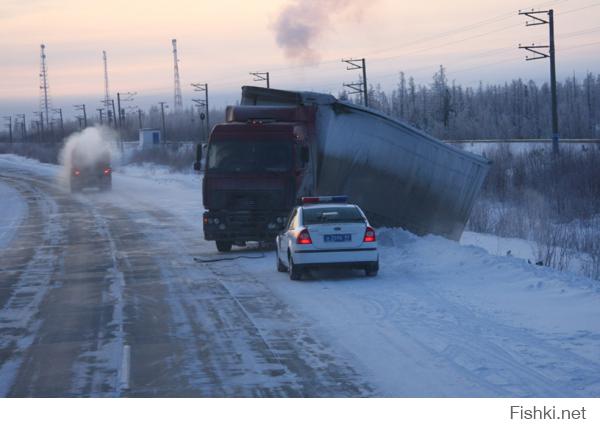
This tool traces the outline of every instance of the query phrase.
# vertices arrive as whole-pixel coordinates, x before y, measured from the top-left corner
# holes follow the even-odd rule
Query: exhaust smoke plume
[[[277,44],[283,49],[286,56],[292,59],[298,59],[304,62],[314,62],[320,57],[315,49],[314,44],[324,32],[331,29],[333,25],[333,18],[352,13],[356,16],[363,7],[364,0],[294,0],[281,11],[274,24]]]
[[[114,146],[115,138],[114,132],[108,128],[102,127],[89,127],[78,133],[72,134],[66,141],[59,155],[59,162],[62,168],[59,178],[61,185],[68,189],[70,175],[74,166],[74,158],[76,155],[77,163],[79,168],[89,167],[100,161],[108,154],[114,160],[112,147]]]

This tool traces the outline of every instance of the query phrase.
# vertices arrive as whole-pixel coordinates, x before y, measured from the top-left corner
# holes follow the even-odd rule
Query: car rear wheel
[[[291,280],[300,280],[302,276],[303,270],[295,264],[294,263],[291,256],[292,255],[288,256],[289,274]]]
[[[378,261],[373,263],[372,264],[365,268],[365,272],[366,276],[373,277],[377,275],[378,273],[379,267],[379,263]]]
[[[216,242],[216,246],[219,252],[230,252],[232,247],[232,242],[230,241],[223,241],[217,240]]]
[[[279,272],[286,272],[287,270],[286,266],[283,264],[279,256],[278,251],[276,251],[277,270]]]

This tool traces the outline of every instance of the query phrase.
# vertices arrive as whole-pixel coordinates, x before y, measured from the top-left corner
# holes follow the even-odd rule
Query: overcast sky
[[[143,108],[162,100],[173,103],[173,66],[171,38],[178,40],[180,74],[185,104],[190,104],[192,96],[190,82],[208,82],[213,105],[222,105],[237,101],[241,85],[252,84],[251,71],[270,71],[272,88],[305,89],[338,93],[343,83],[356,80],[356,72],[346,71],[341,58],[366,57],[369,82],[391,89],[398,80],[398,72],[402,70],[426,84],[441,63],[447,67],[449,79],[466,85],[504,81],[519,77],[544,82],[548,77],[548,61],[524,61],[524,52],[517,49],[518,44],[547,44],[547,26],[525,27],[525,17],[516,15],[519,9],[554,7],[557,41],[557,67],[559,78],[574,74],[581,76],[588,70],[600,74],[600,0],[519,1],[457,0],[410,0],[261,0],[246,1],[220,0],[101,0],[0,0],[0,110],[1,114],[28,113],[38,109],[39,87],[39,50],[41,42],[46,45],[50,88],[53,104],[70,114],[73,102],[86,102],[92,110],[99,106],[104,90],[102,50],[107,50],[111,93],[138,91],[137,101]]]

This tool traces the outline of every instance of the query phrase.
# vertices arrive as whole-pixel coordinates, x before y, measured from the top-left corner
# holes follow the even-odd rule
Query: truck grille
[[[211,207],[229,210],[248,210],[250,211],[268,209],[280,209],[286,205],[283,191],[217,191],[211,196],[214,198],[211,202]]]

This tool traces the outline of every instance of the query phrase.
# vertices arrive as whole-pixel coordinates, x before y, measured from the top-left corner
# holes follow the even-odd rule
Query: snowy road
[[[0,396],[600,396],[600,288],[597,282],[532,266],[520,260],[496,256],[437,237],[418,238],[402,231],[380,230],[382,269],[377,278],[366,278],[356,272],[319,272],[299,284],[276,272],[273,254],[266,252],[264,258],[198,264],[193,258],[218,258],[213,245],[202,240],[200,178],[135,168],[115,174],[112,193],[87,192],[73,196],[63,190],[57,179],[60,168],[2,154],[0,158],[0,191],[4,211],[13,213],[0,230],[13,230],[0,247]],[[232,254],[258,258],[263,252],[250,249]]]

